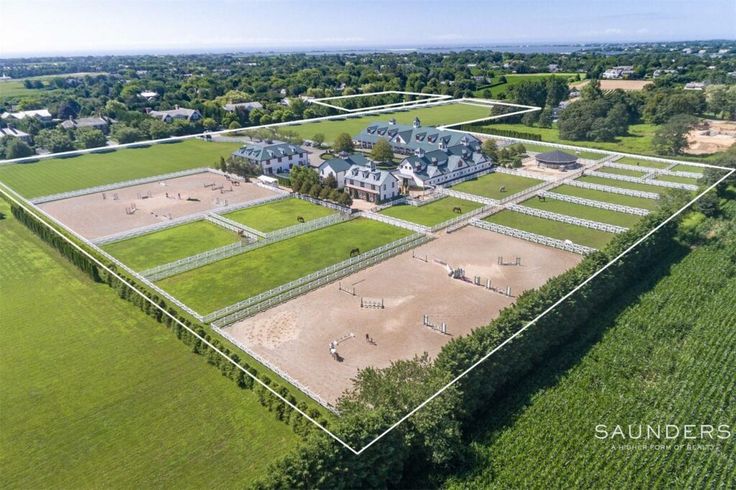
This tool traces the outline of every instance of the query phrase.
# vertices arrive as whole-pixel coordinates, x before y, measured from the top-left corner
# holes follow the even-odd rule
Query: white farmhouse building
[[[391,172],[383,170],[377,170],[372,162],[369,166],[354,165],[349,168],[345,176],[345,188],[351,197],[377,203],[382,202],[399,196],[399,181]]]
[[[334,158],[326,161],[321,164],[318,169],[319,177],[323,180],[332,175],[336,180],[338,189],[344,188],[345,184],[345,175],[352,166],[368,166],[370,162],[363,154],[357,153],[351,154],[341,154],[339,158]]]
[[[295,165],[304,166],[308,164],[308,153],[302,147],[288,143],[275,141],[264,141],[262,142],[249,144],[235,151],[232,155],[243,158],[253,163],[260,165],[264,174],[269,175],[288,173],[291,168]]]

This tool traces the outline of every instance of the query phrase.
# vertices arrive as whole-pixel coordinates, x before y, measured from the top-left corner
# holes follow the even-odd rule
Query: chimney
[[[175,110],[179,110],[179,108],[180,108],[178,104],[175,105]]]
[[[421,125],[420,119],[417,117],[416,117],[413,122],[413,127],[415,128],[419,128]]]
[[[372,172],[376,171],[376,165],[374,161],[370,161],[369,166],[369,167]]]
[[[388,125],[396,125],[396,120],[395,118],[391,118],[388,123],[390,124]]]

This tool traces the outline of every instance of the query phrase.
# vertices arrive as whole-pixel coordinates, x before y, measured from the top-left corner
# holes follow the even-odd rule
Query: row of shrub
[[[502,390],[510,388],[552,352],[584,329],[588,323],[636,281],[679,248],[676,241],[677,223],[672,220],[556,307],[508,344],[357,457],[321,434],[315,434],[271,469],[268,476],[257,484],[257,488],[378,488],[401,485],[427,470],[430,465],[441,472],[442,468],[457,468],[467,456],[466,437],[478,417]],[[686,196],[681,194],[644,219],[638,226],[616,237],[605,250],[589,255],[576,267],[550,280],[540,288],[522,293],[513,306],[503,310],[497,319],[467,336],[455,338],[446,345],[433,362],[424,357],[396,362],[386,369],[366,369],[358,374],[354,391],[341,399],[339,406],[341,416],[330,429],[355,449],[360,449],[445,385],[557,302],[669,216],[686,201]]]
[[[231,350],[217,338],[210,335],[206,326],[183,315],[176,307],[168,305],[165,300],[152,292],[112,264],[107,266],[131,285],[143,293],[160,308],[155,306],[134,291],[129,286],[98,266],[95,262],[52,230],[45,224],[19,206],[11,203],[11,210],[14,217],[42,239],[58,251],[96,282],[105,283],[115,290],[119,297],[132,303],[148,315],[171,330],[176,336],[196,354],[206,357],[208,363],[218,368],[224,376],[232,380],[242,389],[254,390],[260,403],[276,416],[276,418],[291,426],[295,433],[303,436],[316,429],[314,425],[289,406],[218,353],[216,348],[249,373],[260,380],[311,417],[327,427],[328,422],[315,407],[309,407],[304,401],[298,402],[286,387],[277,383]],[[185,325],[212,345],[214,349],[209,346],[182,326],[179,322]],[[167,311],[171,316],[164,314],[161,309]]]
[[[462,125],[459,130],[463,131],[476,132],[512,138],[526,139],[536,141],[542,141],[542,137],[538,134],[514,130],[502,129],[497,129],[492,126],[477,124],[470,124],[466,125]]]

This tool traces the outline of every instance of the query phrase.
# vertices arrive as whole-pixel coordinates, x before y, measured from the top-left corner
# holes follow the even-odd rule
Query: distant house
[[[156,111],[153,110],[147,113],[149,116],[154,117],[168,123],[177,120],[186,120],[192,122],[198,121],[203,118],[201,114],[197,109],[181,108],[177,105],[174,109],[170,110]]]
[[[22,111],[10,113],[7,112],[2,114],[1,118],[6,121],[19,120],[23,120],[27,118],[34,118],[38,120],[43,123],[52,123],[52,116],[50,112],[46,109],[41,109],[39,110],[34,110]]]
[[[551,73],[557,73],[559,70],[559,65],[557,64],[549,64],[548,67],[548,71]]]
[[[234,156],[243,158],[252,163],[260,165],[263,173],[269,175],[287,173],[294,165],[305,166],[308,164],[308,153],[302,147],[289,143],[274,141],[266,141],[262,142],[249,144],[233,152]]]
[[[144,91],[140,93],[139,92],[139,97],[146,99],[149,101],[151,101],[158,97],[158,93],[154,91]]]
[[[383,170],[377,170],[372,163],[366,166],[360,165],[354,165],[349,168],[345,175],[345,188],[351,197],[377,203],[385,201],[396,197],[400,194],[399,181],[391,172]]]
[[[601,76],[602,78],[607,79],[619,79],[626,78],[630,76],[634,73],[634,67],[630,65],[624,65],[620,66],[617,66],[606,70]]]
[[[106,134],[109,132],[109,127],[112,122],[111,119],[104,117],[87,117],[75,119],[71,118],[62,122],[60,126],[65,129],[79,129],[86,128],[97,129]]]
[[[706,86],[705,82],[689,82],[684,85],[683,89],[685,90],[700,91],[704,90]]]
[[[319,176],[323,180],[327,178],[331,175],[336,179],[338,188],[340,189],[344,188],[345,182],[345,176],[348,170],[353,166],[369,166],[370,162],[362,153],[354,153],[352,154],[346,154],[342,155],[338,158],[334,158],[326,161],[321,164],[318,169]]]
[[[229,103],[224,105],[223,109],[228,112],[235,112],[239,110],[249,112],[254,109],[262,109],[263,107],[260,102],[244,102],[240,103]]]
[[[4,128],[0,128],[0,139],[8,137],[17,138],[27,143],[30,143],[31,139],[30,135],[11,126],[9,126]]]

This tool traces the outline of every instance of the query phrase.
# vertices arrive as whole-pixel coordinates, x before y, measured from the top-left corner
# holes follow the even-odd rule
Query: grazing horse
[[[457,214],[462,214],[462,210],[461,207],[454,207],[453,210],[454,213]]]
[[[350,251],[350,256],[351,258],[356,256],[360,254],[360,250],[359,248],[355,248]]]
[[[499,192],[504,193],[506,192],[506,188],[505,186],[501,186],[499,189]]]
[[[297,219],[298,223],[305,223],[305,219],[301,216],[297,216]]]

